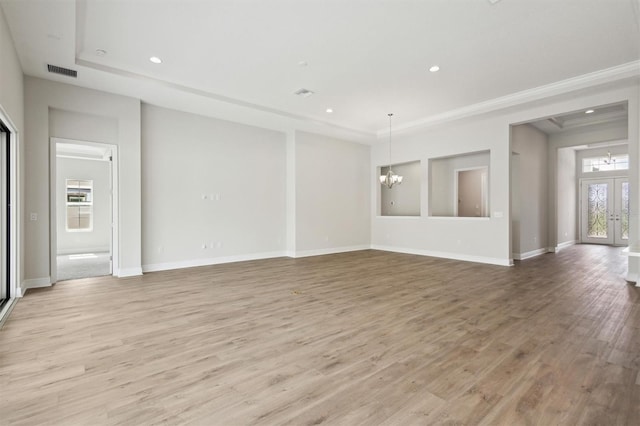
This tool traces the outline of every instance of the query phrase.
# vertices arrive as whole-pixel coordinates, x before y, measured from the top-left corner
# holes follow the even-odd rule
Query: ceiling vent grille
[[[77,78],[77,71],[57,66],[49,64],[47,65],[48,69],[48,72],[74,78]]]
[[[310,96],[314,94],[314,92],[304,88],[300,88],[294,92],[294,94],[305,98]]]

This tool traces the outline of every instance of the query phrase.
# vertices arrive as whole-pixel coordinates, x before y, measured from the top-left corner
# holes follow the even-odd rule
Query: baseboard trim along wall
[[[135,276],[139,276],[143,274],[143,268],[139,267],[136,267],[132,268],[120,268],[117,272],[117,277],[122,278]]]
[[[142,267],[142,273],[170,270],[187,268],[237,262],[245,261],[266,259],[280,257],[286,257],[285,252],[281,251],[274,252],[256,253],[244,255],[228,256],[212,258],[207,258],[173,262],[144,265]]]
[[[557,244],[557,245],[555,248],[555,252],[559,252],[558,251],[576,244],[579,242],[576,240],[571,240],[573,241],[568,241],[561,243]]]
[[[322,249],[306,250],[296,251],[291,257],[298,258],[314,256],[333,254],[349,252],[367,250],[372,247],[369,245],[357,245],[359,246],[354,246],[338,247]]]
[[[511,259],[504,259],[481,256],[463,255],[445,252],[440,252],[425,250],[379,245],[372,245],[371,248],[377,250],[394,252],[419,255],[464,261],[504,266],[513,266]]]
[[[523,253],[514,253],[512,257],[516,260],[523,260],[538,256],[549,252],[548,248],[542,248]]]
[[[24,296],[27,290],[33,288],[37,288],[48,287],[52,285],[50,277],[44,277],[40,278],[30,279],[25,279],[18,290],[19,294],[16,296],[20,297]]]
[[[57,255],[72,255],[76,254],[97,253],[106,253],[110,252],[110,246],[104,246],[102,247],[93,247],[77,249],[65,249],[57,251]]]

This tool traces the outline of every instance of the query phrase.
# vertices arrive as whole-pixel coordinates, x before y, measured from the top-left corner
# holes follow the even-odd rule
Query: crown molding
[[[640,61],[634,61],[625,64],[597,71],[519,92],[434,115],[394,127],[394,132],[413,130],[433,126],[447,122],[511,107],[586,88],[640,76]],[[379,138],[386,136],[388,132],[387,128],[376,132]]]

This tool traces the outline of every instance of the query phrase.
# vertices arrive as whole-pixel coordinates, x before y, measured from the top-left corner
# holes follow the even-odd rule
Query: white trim
[[[28,289],[48,287],[52,286],[52,282],[50,277],[41,277],[43,278],[26,279],[22,282],[21,289],[21,298],[25,294]]]
[[[118,146],[114,144],[70,139],[62,138],[50,137],[50,200],[54,200],[50,203],[50,271],[52,282],[57,282],[57,258],[58,254],[70,254],[65,251],[58,253],[57,248],[57,212],[56,208],[57,180],[56,170],[57,164],[57,143],[71,144],[104,148],[110,156],[98,161],[103,161],[110,162],[111,209],[112,228],[111,235],[110,247],[105,250],[111,253],[111,276],[126,276],[141,275],[142,272],[137,273],[132,270],[126,272],[130,275],[120,275],[123,273],[119,269],[119,205],[118,201],[119,197],[118,192],[119,187],[118,150]],[[89,251],[99,251],[96,249],[82,249]],[[84,160],[91,160],[86,158],[78,158]],[[100,251],[106,251],[102,249]]]
[[[518,92],[512,94],[456,109],[417,120],[394,127],[394,133],[428,127],[485,113],[551,97],[590,87],[635,77],[640,76],[640,60],[593,72],[546,85]],[[384,129],[376,132],[377,138],[382,138],[388,130]]]
[[[143,265],[140,271],[146,273],[151,272],[180,269],[186,268],[238,262],[267,259],[281,257],[286,257],[285,251],[276,251],[274,252],[269,252],[249,254],[244,255],[226,256],[211,258],[206,258],[182,261]]]
[[[71,255],[75,254],[98,253],[109,253],[111,247],[105,246],[101,247],[92,247],[76,249],[67,249],[58,251],[57,255]]]
[[[17,298],[13,297],[12,296],[5,304],[0,311],[0,330],[8,318],[15,305],[17,301]]]
[[[555,248],[554,252],[557,252],[561,250],[569,247],[574,245],[578,243],[578,241],[576,240],[571,240],[573,241],[568,241],[561,243],[557,244]]]
[[[342,253],[357,251],[367,250],[371,248],[371,245],[359,245],[355,246],[349,246],[330,248],[323,249],[305,250],[299,251],[294,253],[294,255],[289,257],[299,258],[324,255]]]
[[[504,266],[513,266],[513,262],[512,259],[505,259],[480,256],[466,255],[454,253],[434,251],[418,249],[397,247],[380,245],[372,245],[371,248],[377,250],[401,253],[418,255],[464,261]]]
[[[635,287],[640,287],[640,283],[638,280],[638,274],[634,273],[627,273],[625,280],[629,282],[636,283]]]
[[[542,248],[523,253],[513,253],[513,256],[514,260],[523,260],[538,256],[549,252],[548,248],[544,247],[546,248]]]
[[[143,274],[143,268],[139,267],[135,267],[133,268],[122,268],[120,269],[116,272],[114,272],[114,275],[120,278],[130,277],[135,276],[139,276]]]
[[[10,206],[9,212],[11,225],[7,231],[10,241],[10,245],[9,249],[10,255],[9,263],[5,266],[9,269],[10,279],[9,285],[10,289],[10,295],[9,303],[13,303],[11,299],[19,297],[23,294],[20,283],[21,279],[19,264],[22,258],[20,254],[21,247],[19,229],[22,227],[20,189],[21,184],[20,173],[20,156],[19,156],[21,140],[21,135],[14,123],[4,108],[0,104],[0,119],[9,130],[12,136],[9,141],[10,155],[6,160],[10,168],[11,187],[8,194]]]

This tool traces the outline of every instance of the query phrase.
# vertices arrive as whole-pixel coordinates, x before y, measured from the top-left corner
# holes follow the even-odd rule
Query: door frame
[[[618,202],[617,197],[617,190],[616,181],[625,181],[629,182],[628,176],[620,175],[618,176],[586,177],[579,178],[578,189],[578,236],[580,243],[609,245],[612,246],[624,246],[629,244],[621,243],[618,239],[618,230],[619,224],[614,221],[613,225],[608,224],[611,222],[610,215],[615,214],[607,209],[607,228],[611,227],[611,236],[602,242],[585,240],[583,233],[584,233],[585,206],[584,201],[585,183],[591,182],[600,182],[605,183],[609,182],[612,187],[607,190],[609,191],[607,203],[614,206]]]
[[[118,145],[52,137],[50,141],[50,225],[50,276],[51,284],[55,284],[57,280],[57,197],[57,144],[62,143],[93,147],[106,148],[111,152],[111,220],[112,224],[111,231],[111,246],[112,276],[119,276],[119,240],[118,175]]]
[[[0,324],[12,308],[16,298],[23,296],[22,289],[20,285],[21,279],[18,266],[20,247],[18,231],[21,225],[21,216],[19,191],[20,187],[19,178],[19,152],[20,134],[12,120],[0,104],[0,120],[8,131],[8,155],[6,159],[9,170],[8,175],[9,182],[7,198],[9,205],[7,210],[9,227],[6,232],[9,242],[8,246],[9,254],[6,267],[9,275],[9,294],[6,302],[0,310]]]
[[[476,166],[474,167],[458,168],[454,169],[454,201],[453,199],[454,216],[458,218],[458,184],[460,172],[463,172],[477,170],[483,170],[486,172],[482,175],[481,188],[481,217],[489,217],[489,166]]]

